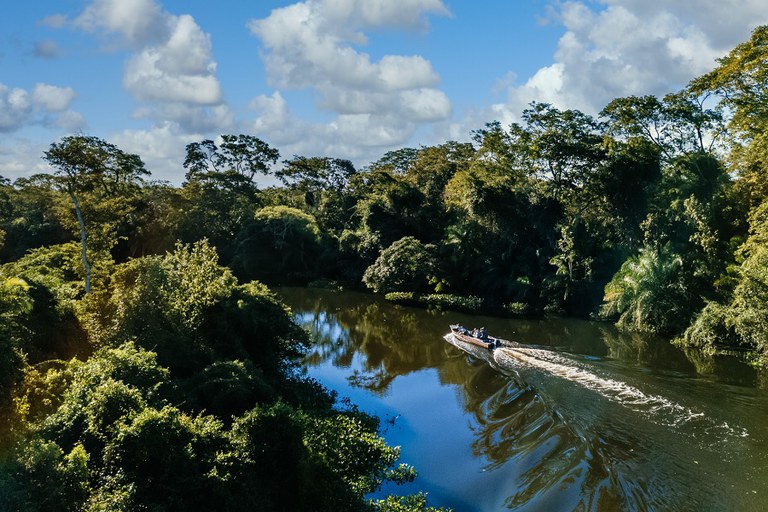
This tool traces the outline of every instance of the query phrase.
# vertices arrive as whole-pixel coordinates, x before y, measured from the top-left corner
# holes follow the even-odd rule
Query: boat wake
[[[670,427],[679,427],[685,425],[703,427],[706,432],[742,437],[748,436],[746,430],[733,427],[724,422],[717,423],[703,413],[681,405],[662,396],[646,393],[635,387],[614,379],[602,377],[580,366],[577,362],[562,356],[552,351],[518,346],[513,348],[507,347],[493,350],[493,361],[503,369],[513,369],[528,368],[542,370],[550,374],[578,384],[585,388],[595,392],[611,401],[641,413],[655,423]]]

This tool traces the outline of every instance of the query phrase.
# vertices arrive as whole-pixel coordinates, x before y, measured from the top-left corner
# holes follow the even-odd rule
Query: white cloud
[[[75,26],[90,32],[101,32],[117,39],[135,51],[126,62],[123,78],[123,86],[139,104],[134,116],[148,118],[160,124],[167,122],[177,123],[179,129],[192,133],[198,132],[205,127],[209,129],[224,129],[232,124],[231,114],[224,104],[222,90],[216,74],[217,65],[213,58],[211,40],[190,15],[173,15],[163,10],[155,0],[94,0],[74,22]]]
[[[94,0],[74,22],[75,26],[89,32],[102,31],[109,35],[120,35],[125,43],[139,47],[149,44],[158,43],[167,37],[168,28],[167,23],[168,17],[154,0]]]
[[[506,101],[491,108],[488,113],[501,120],[514,120],[531,101],[550,102],[561,108],[577,108],[594,115],[614,98],[628,95],[663,94],[677,90],[693,78],[716,66],[716,59],[747,38],[754,27],[768,21],[768,6],[761,0],[703,0],[695,2],[630,0],[601,0],[597,2],[571,1],[559,5],[555,18],[567,29],[559,42],[553,63],[542,68],[521,85],[509,87]]]
[[[371,62],[370,56],[353,49],[352,44],[366,44],[366,35],[356,31],[355,23],[361,28],[391,25],[402,18],[409,20],[406,27],[429,11],[444,13],[445,8],[441,3],[429,0],[420,1],[408,0],[387,2],[391,7],[376,9],[361,1],[309,0],[274,10],[268,18],[250,21],[248,25],[253,34],[259,37],[268,51],[262,55],[272,82],[280,87],[299,88],[328,84],[341,88],[377,91],[394,91],[436,85],[438,77],[427,60],[419,56],[386,55],[378,62]]]
[[[29,93],[25,90],[17,88],[12,89],[0,83],[0,131],[13,131],[19,128],[26,123],[32,112],[32,103]]]
[[[75,96],[74,90],[68,87],[60,87],[42,83],[38,83],[31,92],[20,88],[12,88],[0,83],[0,132],[13,132],[30,125],[51,125],[75,130],[84,126],[84,120],[80,114],[69,109],[70,105]]]
[[[140,155],[151,175],[152,179],[170,181],[178,185],[182,180],[185,173],[183,166],[185,155],[185,148],[188,143],[201,140],[206,137],[200,134],[190,134],[180,128],[177,123],[167,122],[147,130],[126,130],[111,137],[111,141],[124,151]]]
[[[274,146],[280,149],[282,155],[289,156],[294,154],[331,156],[349,159],[359,165],[363,165],[380,156],[389,149],[406,145],[417,127],[416,122],[404,120],[400,115],[360,113],[338,115],[330,123],[310,122],[302,119],[292,112],[282,94],[278,90],[271,95],[262,95],[252,100],[251,107],[256,113],[256,119],[248,128]],[[428,96],[422,100],[428,104],[432,101]]]
[[[442,15],[451,15],[441,0],[336,0],[331,2],[326,2],[324,9],[330,21],[337,22],[352,20],[357,24],[367,27],[384,27],[388,26],[401,28],[424,29],[428,28],[428,20],[426,15],[430,13]]]
[[[68,109],[70,104],[75,97],[75,93],[73,89],[68,87],[64,88],[42,83],[38,83],[33,90],[31,96],[33,102],[49,112],[62,112]]]
[[[41,157],[47,146],[30,140],[23,137],[5,137],[0,140],[0,176],[12,179],[29,176],[35,174],[49,171],[48,165]]]
[[[374,158],[393,146],[406,144],[419,127],[445,121],[451,116],[452,107],[449,98],[437,88],[439,77],[428,60],[418,55],[385,55],[377,60],[357,48],[367,43],[366,29],[423,30],[427,28],[427,15],[450,15],[442,0],[307,0],[271,11],[267,18],[249,21],[248,27],[262,42],[262,57],[270,83],[279,89],[308,89],[316,92],[316,107],[335,116],[329,124],[305,122],[291,113],[284,97],[278,90],[270,96],[259,96],[252,104],[259,113],[251,128],[258,134],[269,136],[287,154],[322,154],[354,159]]]
[[[81,130],[87,126],[85,119],[81,113],[71,110],[66,110],[56,115],[50,124],[68,133],[72,133]]]

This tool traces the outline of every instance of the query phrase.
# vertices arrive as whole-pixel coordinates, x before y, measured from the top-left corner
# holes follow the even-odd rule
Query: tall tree
[[[719,66],[712,71],[694,80],[690,86],[693,90],[702,94],[713,92],[719,96],[730,114],[728,126],[732,137],[730,157],[731,171],[740,178],[736,185],[748,200],[752,208],[757,207],[760,203],[768,198],[768,180],[765,173],[768,168],[768,113],[768,26],[764,25],[756,28],[749,40],[737,46],[726,56],[719,60]]]
[[[231,186],[235,184],[241,184],[252,185],[256,174],[268,174],[270,167],[279,159],[279,151],[260,139],[250,135],[240,134],[238,135],[222,135],[220,145],[209,139],[198,142],[191,143],[186,146],[186,157],[183,165],[188,171],[185,178],[189,181],[207,181],[218,182],[223,186]]]
[[[52,143],[43,158],[56,169],[54,173],[57,186],[67,194],[72,202],[79,226],[82,260],[85,273],[85,293],[91,292],[91,266],[87,252],[88,235],[80,200],[82,194],[95,191],[107,197],[115,197],[142,182],[142,177],[149,174],[139,156],[123,152],[116,146],[94,136],[77,135],[64,137],[59,143]]]

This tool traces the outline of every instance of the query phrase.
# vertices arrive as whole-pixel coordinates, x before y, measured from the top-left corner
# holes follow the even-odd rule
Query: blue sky
[[[36,0],[7,5],[0,23],[0,175],[13,178],[47,171],[40,157],[48,145],[64,135],[81,132],[101,137],[143,157],[154,177],[180,183],[185,144],[226,133],[252,133],[280,150],[284,159],[297,155],[348,158],[362,166],[394,148],[468,139],[471,131],[491,121],[513,122],[530,101],[543,101],[596,114],[611,98],[632,94],[662,94],[675,90],[714,65],[714,60],[748,37],[755,25],[768,22],[768,5],[762,0],[485,0],[328,0],[233,2],[218,4],[204,0]]]

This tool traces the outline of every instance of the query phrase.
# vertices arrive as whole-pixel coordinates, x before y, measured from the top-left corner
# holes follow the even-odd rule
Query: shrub
[[[373,264],[367,268],[363,276],[363,282],[370,288],[377,292],[413,291],[418,292],[430,290],[429,280],[436,268],[435,248],[431,245],[422,243],[414,237],[407,236],[395,242],[383,251]]]

